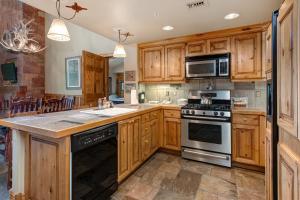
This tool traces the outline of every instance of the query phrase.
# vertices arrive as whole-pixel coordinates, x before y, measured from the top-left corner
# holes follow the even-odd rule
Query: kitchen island
[[[127,133],[137,127],[138,140],[136,144],[138,150],[132,150],[133,155],[135,152],[137,157],[129,156],[131,162],[133,157],[137,159],[134,166],[129,166],[130,170],[126,170],[126,173],[122,173],[124,164],[119,162],[119,182],[125,178],[145,160],[155,152],[158,148],[162,146],[163,134],[162,135],[163,127],[163,110],[175,111],[177,116],[181,107],[177,106],[167,105],[138,105],[134,106],[128,105],[121,105],[117,107],[134,109],[130,112],[110,117],[90,114],[77,110],[12,118],[9,118],[0,120],[0,125],[8,127],[12,129],[13,139],[13,151],[12,188],[10,192],[10,199],[33,199],[31,200],[50,199],[63,200],[70,199],[70,184],[71,168],[70,164],[71,148],[71,136],[77,133],[115,122],[119,123],[119,131],[123,131],[125,126]],[[157,133],[155,141],[157,141],[153,148],[148,144],[148,138],[145,139],[145,143],[139,144],[142,137],[148,137],[147,126],[153,121],[156,128],[153,133]],[[149,153],[143,157],[140,148],[148,150],[149,146]],[[118,160],[122,162],[125,160],[119,155]],[[167,114],[173,115],[172,111]],[[144,121],[146,127],[142,125]],[[130,130],[131,124],[133,128]],[[122,176],[120,179],[120,172]]]

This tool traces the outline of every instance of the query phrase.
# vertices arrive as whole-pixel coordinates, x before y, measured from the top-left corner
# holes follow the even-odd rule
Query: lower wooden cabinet
[[[245,164],[253,165],[263,167],[265,166],[265,126],[266,120],[265,116],[256,115],[240,114],[233,114],[232,135],[232,160],[235,162]]]
[[[258,126],[250,125],[246,125],[234,124],[233,127],[233,160],[241,163],[255,165],[259,165],[259,128]]]
[[[160,121],[161,116],[159,111],[155,111],[122,121],[121,120],[118,124],[118,179],[119,183],[123,180],[146,160],[159,148]]]
[[[295,155],[290,151],[288,147],[280,143],[279,147],[278,168],[278,199],[281,200],[299,200],[299,193],[300,189],[299,180],[299,167],[300,169],[299,161]]]
[[[130,174],[132,170],[136,169],[141,163],[141,147],[140,142],[141,122],[141,118],[139,117],[135,117],[137,118],[134,118],[119,122],[118,145],[118,178],[120,182],[122,180]]]
[[[265,141],[265,155],[266,159],[265,162],[265,180],[266,200],[273,200],[273,176],[272,172],[273,168],[273,163],[272,165],[273,160],[272,153],[273,149],[272,142],[272,134],[271,123],[267,122],[266,132]]]
[[[172,150],[180,150],[181,148],[181,119],[179,118],[171,118],[168,116],[180,116],[180,111],[174,110],[167,110],[165,111],[164,112],[164,129],[163,146],[164,148]]]

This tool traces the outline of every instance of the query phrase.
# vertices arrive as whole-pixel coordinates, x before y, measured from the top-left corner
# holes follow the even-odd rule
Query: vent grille
[[[189,2],[185,5],[190,9],[200,7],[206,7],[208,5],[208,1],[206,0],[201,0],[199,1],[195,1]]]

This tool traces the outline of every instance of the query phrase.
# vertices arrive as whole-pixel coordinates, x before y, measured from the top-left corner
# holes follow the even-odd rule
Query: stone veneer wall
[[[182,98],[187,98],[188,96],[189,90],[206,90],[209,84],[209,80],[204,79],[202,80],[193,80],[188,83],[184,84],[139,84],[139,91],[145,91],[146,101],[157,100],[161,101],[171,99],[172,103],[176,103],[177,99]],[[262,81],[253,83],[233,83],[226,79],[217,79],[213,81],[214,89],[221,89],[219,90],[226,89],[231,90],[232,94],[231,93],[232,97],[248,97],[248,107],[257,107],[266,108],[266,82]],[[169,96],[166,94],[169,93]]]
[[[45,92],[45,71],[44,67],[45,53],[44,51],[39,53],[33,54],[28,54],[11,52],[4,48],[0,44],[0,64],[7,62],[8,60],[12,60],[16,62],[18,73],[18,83],[15,85],[8,86],[4,84],[1,73],[0,74],[0,95],[7,98],[13,95],[23,96],[27,95],[38,96],[43,96]],[[45,22],[44,13],[41,11],[17,0],[0,0],[0,31],[1,37],[4,29],[9,29],[13,26],[19,22],[19,20],[24,20],[24,23],[34,18],[34,21],[31,25],[35,32],[34,33],[35,39],[40,42],[41,45],[45,46]]]

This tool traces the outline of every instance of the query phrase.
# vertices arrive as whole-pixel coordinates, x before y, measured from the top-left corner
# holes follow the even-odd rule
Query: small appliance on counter
[[[228,167],[231,167],[231,96],[230,90],[219,90],[217,91],[192,91],[190,92],[187,105],[181,108],[182,128],[181,142],[182,146],[182,157],[193,160],[205,162]]]
[[[140,92],[138,95],[138,99],[139,103],[145,103],[145,92]]]

